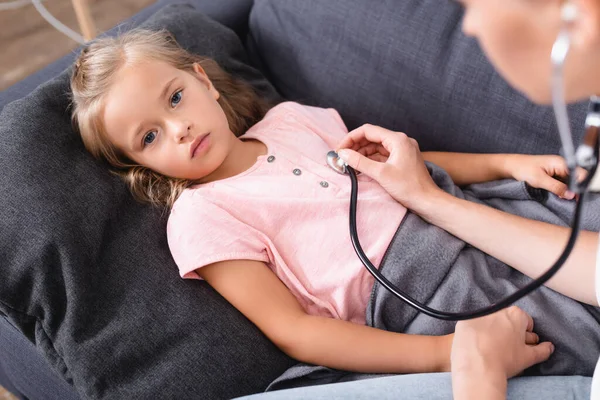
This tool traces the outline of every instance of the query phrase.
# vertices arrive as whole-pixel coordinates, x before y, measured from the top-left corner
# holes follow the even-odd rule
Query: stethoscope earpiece
[[[562,5],[561,10],[561,18],[563,22],[564,23],[568,24],[572,23],[577,19],[579,12],[578,6],[576,4],[571,1],[567,1]]]

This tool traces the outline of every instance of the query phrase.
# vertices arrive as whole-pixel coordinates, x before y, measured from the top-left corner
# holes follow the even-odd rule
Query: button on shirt
[[[326,163],[326,153],[335,148],[348,131],[336,110],[312,107],[286,102],[273,107],[263,119],[241,137],[260,140],[268,147],[268,154],[259,157],[251,168],[236,176],[186,189],[174,204],[168,222],[168,241],[174,259],[183,278],[199,279],[196,270],[214,262],[239,259],[257,260],[266,263],[297,299],[307,313],[365,324],[366,308],[374,280],[357,257],[350,241],[348,213],[351,183],[349,177],[333,171]],[[379,266],[387,248],[407,211],[378,184],[366,176],[358,175],[359,187],[357,219],[359,237],[367,255],[375,266]]]

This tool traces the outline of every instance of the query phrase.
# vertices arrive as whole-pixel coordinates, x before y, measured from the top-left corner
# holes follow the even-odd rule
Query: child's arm
[[[196,270],[198,274],[257,326],[266,336],[288,355],[303,362],[351,371],[367,373],[404,373],[449,371],[452,335],[440,336],[425,336],[394,333],[335,319],[307,315],[288,289],[264,263],[250,260],[237,260],[215,263]]]
[[[424,160],[434,163],[446,171],[450,176],[456,185],[460,186],[508,178],[512,177],[505,166],[508,154],[478,154],[464,153],[442,152],[422,152]]]
[[[554,193],[558,196],[570,199],[574,199],[574,194],[567,191],[567,185],[554,177],[566,178],[569,173],[565,160],[561,156],[551,155],[496,154],[482,154],[439,152],[422,152],[425,161],[430,161],[446,170],[454,182],[459,186],[502,179],[514,179],[527,182],[531,186],[544,189]],[[578,178],[582,180],[584,171],[580,169]]]

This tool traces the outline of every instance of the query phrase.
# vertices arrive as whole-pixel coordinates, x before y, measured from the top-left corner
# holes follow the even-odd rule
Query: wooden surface
[[[3,388],[0,385],[0,400],[18,400],[18,399]]]
[[[18,9],[0,11],[0,91],[4,89],[65,55],[70,51],[78,47],[77,43],[58,31],[42,18],[31,4]],[[152,3],[156,0],[86,0],[89,6],[91,14],[96,30],[96,34],[107,30],[133,15],[143,8]],[[42,3],[57,19],[70,28],[81,34],[75,11],[71,0],[47,0]],[[0,400],[15,400],[17,399],[0,386]]]
[[[96,29],[94,21],[91,15],[91,10],[89,4],[87,0],[72,0],[72,4],[76,14],[81,33],[86,41],[92,40],[96,35]]]
[[[27,5],[15,10],[0,11],[0,90],[4,90],[9,86],[21,80],[78,47],[77,43],[58,31],[39,15],[33,5]],[[96,30],[96,34],[107,30],[133,15],[143,8],[152,3],[156,0],[85,0],[89,6]],[[57,19],[73,30],[81,34],[75,11],[71,0],[46,0],[42,3]]]

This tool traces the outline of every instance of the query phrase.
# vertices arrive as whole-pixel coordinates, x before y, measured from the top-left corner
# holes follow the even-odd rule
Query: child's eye
[[[179,90],[173,94],[171,98],[171,107],[173,107],[173,108],[181,101],[182,97],[182,90]]]
[[[149,131],[145,136],[143,140],[143,145],[144,147],[151,144],[155,139],[156,137],[156,133],[152,131]]]

